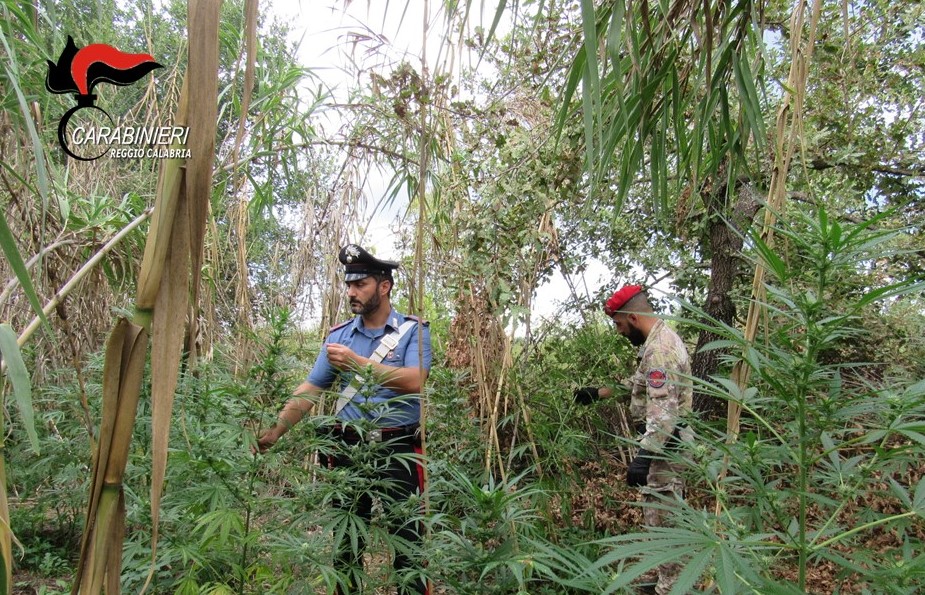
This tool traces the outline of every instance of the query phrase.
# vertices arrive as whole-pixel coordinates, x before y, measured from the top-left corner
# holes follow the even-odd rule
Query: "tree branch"
[[[910,177],[918,177],[925,176],[925,165],[892,166],[885,164],[878,164],[871,167],[863,168],[873,172]],[[810,169],[820,171],[837,167],[848,167],[857,168],[860,166],[856,163],[840,162],[830,162],[820,159],[813,159],[808,165]]]
[[[349,141],[319,140],[277,145],[270,150],[255,152],[235,162],[228,162],[218,167],[217,171],[227,173],[249,162],[259,158],[273,155],[284,150],[303,148],[314,146],[333,146],[351,149],[363,149],[374,153],[378,153],[397,160],[416,165],[416,160],[393,150],[359,141]]]

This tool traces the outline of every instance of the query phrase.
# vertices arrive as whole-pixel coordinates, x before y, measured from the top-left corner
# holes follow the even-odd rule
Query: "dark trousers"
[[[359,469],[367,469],[369,477],[364,478],[376,483],[376,495],[380,496],[387,517],[392,517],[387,525],[389,533],[399,537],[412,546],[418,546],[423,541],[418,523],[390,515],[390,509],[397,505],[403,505],[413,494],[424,493],[424,469],[415,461],[409,461],[407,455],[421,455],[420,443],[409,437],[376,444],[357,444],[356,440],[342,439],[336,442],[332,453],[319,453],[319,463],[324,469],[352,468],[359,473],[364,473]],[[362,554],[366,547],[361,535],[355,550],[346,536],[336,547],[336,564],[338,571],[349,577],[354,574],[351,569],[362,568]],[[372,515],[373,495],[370,490],[363,490],[352,498],[348,495],[343,498],[334,500],[334,505],[340,509],[349,508],[351,512],[368,523]],[[404,570],[413,568],[413,562],[397,547],[393,567],[399,578]],[[415,580],[399,588],[399,594],[428,594],[426,582]],[[378,457],[378,464],[372,465],[357,459],[366,456]],[[350,593],[362,593],[362,585],[353,584]],[[338,595],[348,595],[342,591],[338,591]]]

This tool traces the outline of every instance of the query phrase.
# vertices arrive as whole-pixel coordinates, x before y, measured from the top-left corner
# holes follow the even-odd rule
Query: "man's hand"
[[[327,353],[327,357],[330,364],[338,370],[347,370],[355,368],[362,365],[358,355],[351,349],[341,344],[334,343],[330,343],[326,345]]]
[[[274,446],[282,434],[278,423],[272,427],[260,433],[261,434],[257,437],[256,448],[256,452],[263,454],[273,446]]]
[[[627,471],[626,482],[629,487],[639,487],[647,485],[647,478],[651,462],[651,453],[644,449],[640,449],[635,457],[628,467]]]
[[[615,389],[606,386],[598,387],[582,387],[575,390],[573,396],[575,403],[584,405],[588,405],[599,400],[608,400],[614,398],[618,401],[628,400],[629,393],[627,388],[621,385]]]
[[[589,405],[600,398],[600,390],[596,387],[582,387],[575,390],[573,394],[574,402],[583,405]]]
[[[293,392],[293,398],[289,399],[280,412],[275,424],[262,432],[257,436],[256,446],[251,448],[254,453],[263,453],[270,449],[284,434],[302,419],[304,415],[310,413],[314,405],[306,396],[316,395],[320,392],[318,388],[305,381]]]

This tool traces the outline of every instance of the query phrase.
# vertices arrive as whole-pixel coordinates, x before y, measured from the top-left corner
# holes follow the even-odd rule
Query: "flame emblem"
[[[92,91],[97,84],[105,82],[119,86],[131,85],[155,69],[163,67],[151,55],[142,53],[138,54],[125,53],[112,46],[105,44],[91,44],[81,48],[77,47],[72,37],[68,36],[67,43],[56,64],[49,60],[45,85],[47,90],[55,94],[75,93],[77,105],[66,112],[59,123],[58,136],[61,146],[69,156],[82,161],[94,160],[100,156],[90,158],[78,156],[71,151],[66,142],[66,128],[69,120],[79,109],[90,108],[100,110],[111,120],[108,113],[94,105],[96,97]]]

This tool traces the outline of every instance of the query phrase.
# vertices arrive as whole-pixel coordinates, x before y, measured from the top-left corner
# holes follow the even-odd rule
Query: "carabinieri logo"
[[[91,44],[81,48],[77,47],[72,37],[68,36],[67,43],[56,64],[49,60],[45,87],[49,91],[57,94],[74,93],[77,104],[63,115],[58,127],[58,140],[66,154],[81,161],[90,161],[100,158],[108,152],[115,156],[142,156],[142,151],[132,154],[125,150],[110,149],[109,144],[128,145],[138,143],[167,145],[174,141],[185,144],[188,128],[183,127],[79,126],[69,135],[73,145],[106,145],[106,150],[94,156],[77,155],[68,143],[68,121],[81,109],[101,111],[112,124],[112,119],[106,111],[95,105],[94,87],[102,81],[120,86],[127,86],[137,81],[155,69],[162,67],[150,54],[128,54],[106,44]],[[167,156],[152,153],[148,156]]]

